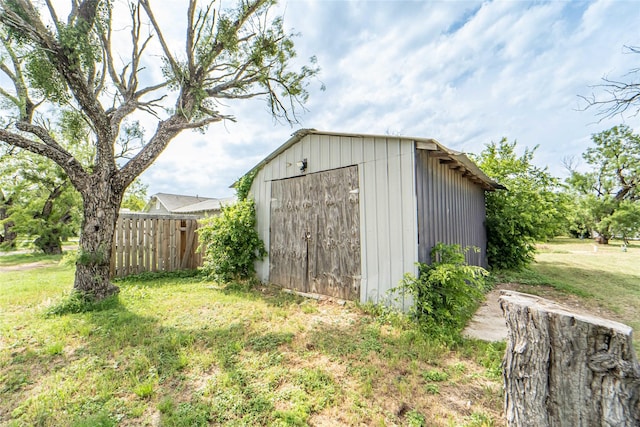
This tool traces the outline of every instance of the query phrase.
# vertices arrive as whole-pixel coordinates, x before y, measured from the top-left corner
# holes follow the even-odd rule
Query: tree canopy
[[[62,241],[78,234],[82,206],[79,195],[71,185],[61,168],[54,163],[25,151],[0,154],[0,187],[4,189],[4,201],[0,200],[5,215],[0,221],[4,225],[5,237],[9,235],[11,239],[5,238],[4,247],[15,247],[15,240],[19,237],[32,240],[35,247],[48,254],[58,254],[62,252]]]
[[[576,228],[581,227],[594,232],[600,237],[601,243],[606,243],[614,234],[627,238],[640,231],[640,223],[634,221],[640,198],[640,135],[635,134],[631,128],[625,125],[619,125],[591,136],[594,146],[586,149],[582,156],[589,167],[588,172],[581,172],[573,168],[567,182],[576,199],[580,214],[575,220]]]
[[[307,99],[306,84],[318,71],[314,60],[296,70],[291,65],[295,54],[293,35],[284,31],[282,18],[269,14],[273,0],[242,0],[233,8],[225,8],[213,2],[187,1],[184,6],[185,25],[180,53],[174,49],[164,25],[156,16],[150,1],[74,0],[64,19],[58,3],[50,1],[5,0],[0,2],[0,36],[4,40],[0,68],[5,77],[0,80],[0,95],[12,103],[11,112],[5,114],[6,126],[0,129],[0,142],[49,158],[59,166],[82,197],[84,217],[81,228],[79,261],[76,266],[75,289],[94,298],[103,298],[118,291],[109,281],[109,266],[114,227],[125,190],[142,172],[154,162],[170,141],[184,130],[199,129],[224,120],[233,120],[232,101],[260,97],[266,100],[273,115],[294,123],[297,109]],[[60,123],[66,123],[75,143],[87,143],[91,148],[90,158],[79,158],[64,146]],[[138,124],[141,118],[154,120],[155,129],[145,133]],[[127,17],[127,25],[114,25],[114,18]]]
[[[562,230],[566,213],[566,204],[563,196],[559,191],[559,184],[556,178],[552,177],[546,169],[541,169],[533,164],[533,158],[537,147],[531,149],[525,148],[522,154],[518,155],[516,151],[517,141],[510,142],[504,137],[499,143],[491,142],[475,159],[479,167],[489,176],[508,189],[487,193],[486,200],[487,217],[486,222],[488,243],[487,252],[489,264],[492,268],[505,269],[518,269],[524,267],[533,260],[535,249],[535,242],[556,236]]]

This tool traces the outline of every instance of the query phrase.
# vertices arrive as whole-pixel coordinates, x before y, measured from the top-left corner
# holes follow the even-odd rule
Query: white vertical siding
[[[375,141],[373,146],[375,155],[375,159],[372,165],[375,177],[373,186],[368,182],[364,182],[368,189],[374,188],[376,190],[368,193],[369,196],[375,195],[375,203],[373,204],[376,214],[376,222],[368,225],[374,231],[375,237],[368,237],[368,242],[377,240],[376,245],[377,249],[378,275],[379,287],[368,289],[367,299],[375,301],[380,297],[381,286],[388,287],[385,282],[392,280],[390,267],[392,255],[390,249],[390,242],[392,238],[390,234],[389,219],[389,212],[390,208],[389,203],[389,185],[387,155],[387,148],[388,144],[381,141]],[[381,236],[387,236],[387,238],[381,238]]]
[[[265,245],[268,252],[270,241],[269,231],[271,192],[271,168],[263,168],[257,174],[252,185],[251,190],[253,196],[256,204],[256,217],[258,232]],[[268,281],[269,271],[268,254],[265,259],[256,263],[255,265],[258,278],[264,282]]]
[[[309,162],[305,174],[354,165],[358,165],[360,184],[361,264],[361,301],[380,301],[385,298],[388,290],[397,286],[406,272],[416,273],[415,263],[418,259],[417,248],[417,210],[414,171],[415,165],[413,140],[399,138],[350,136],[340,135],[307,134],[263,166],[259,171],[252,186],[252,193],[256,201],[258,228],[260,236],[268,247],[269,239],[271,180],[294,177],[302,174],[296,166],[296,162],[305,158]],[[256,265],[259,279],[265,281],[269,279],[269,262],[267,258]]]

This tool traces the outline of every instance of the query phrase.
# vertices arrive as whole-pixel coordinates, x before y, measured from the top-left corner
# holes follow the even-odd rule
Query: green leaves
[[[640,203],[628,201],[623,201],[618,207],[618,209],[609,217],[610,227],[613,234],[621,237],[627,245],[629,242],[629,238],[633,237],[640,232]]]
[[[236,191],[238,199],[242,201],[246,200],[248,196],[254,179],[258,171],[253,171],[241,177],[237,182],[235,186]]]
[[[410,293],[414,299],[413,313],[427,328],[436,327],[442,327],[459,332],[473,312],[473,307],[482,296],[485,283],[484,279],[488,272],[481,267],[467,265],[465,261],[465,254],[470,248],[461,249],[460,245],[448,245],[438,242],[431,250],[432,264],[418,264],[419,272],[418,278],[410,274],[405,275],[400,288]]]
[[[640,194],[640,135],[635,134],[627,125],[620,125],[591,136],[595,146],[588,148],[582,156],[591,168],[589,172],[580,172],[573,170],[567,182],[572,193],[579,212],[572,220],[572,229],[587,229],[596,233],[603,238],[603,243],[616,234],[626,240],[640,232],[640,221],[636,221]]]
[[[241,177],[236,184],[236,190],[238,202],[232,205],[222,207],[220,216],[209,218],[204,221],[204,225],[199,230],[200,245],[205,248],[205,258],[202,270],[219,281],[228,281],[234,279],[243,279],[251,277],[255,272],[253,265],[255,261],[263,258],[267,254],[263,243],[256,232],[256,219],[255,202],[247,197],[256,174],[254,171]]]
[[[52,102],[59,104],[65,104],[70,98],[66,84],[47,55],[40,51],[35,50],[28,55],[26,62],[26,75],[31,86],[40,96]]]
[[[140,212],[145,208],[146,204],[148,185],[144,184],[138,177],[126,190],[121,204],[121,208],[128,209],[134,212]]]
[[[7,222],[12,224],[11,230],[22,238],[33,239],[36,246],[47,253],[58,253],[61,249],[62,240],[78,234],[82,209],[82,205],[79,193],[70,185],[64,172],[52,162],[26,152],[17,150],[0,157],[0,184],[11,203],[6,208],[7,217],[0,222],[0,226]]]
[[[67,26],[59,24],[59,32],[58,36],[60,45],[64,50],[72,66],[79,70],[84,69],[89,69],[93,67],[102,60],[100,43],[92,32],[92,25],[81,19],[76,26]]]
[[[202,269],[206,273],[218,281],[226,282],[235,279],[244,279],[249,278],[255,273],[254,262],[266,256],[264,245],[256,230],[256,217],[254,200],[245,199],[229,206],[223,206],[220,216],[209,218],[204,221],[204,225],[199,230],[200,245],[205,248],[205,258]]]
[[[516,152],[516,142],[509,143],[505,137],[498,144],[491,142],[475,160],[481,169],[489,176],[507,187],[506,191],[489,192],[486,196],[486,205],[487,215],[486,224],[488,241],[487,254],[491,267],[501,269],[519,269],[532,262],[535,251],[534,242],[553,237],[563,231],[568,208],[568,198],[559,192],[559,182],[544,169],[536,167],[532,162],[537,147],[530,149],[526,148],[520,156]]]

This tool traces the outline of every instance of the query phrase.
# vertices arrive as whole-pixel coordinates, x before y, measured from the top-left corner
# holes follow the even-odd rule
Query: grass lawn
[[[501,416],[502,396],[499,366],[504,344],[486,344],[469,340],[453,347],[422,335],[407,321],[392,315],[373,315],[374,309],[305,299],[266,288],[255,289],[242,285],[221,286],[197,277],[141,277],[119,282],[121,294],[101,311],[59,315],[46,315],[72,287],[73,269],[52,264],[50,258],[37,268],[19,270],[20,258],[0,259],[0,325],[0,425],[86,426],[139,425],[189,426],[206,425],[367,425],[504,426]],[[22,262],[35,262],[26,256]]]
[[[0,425],[88,426],[137,425],[189,426],[206,425],[314,425],[503,426],[500,366],[504,345],[465,340],[455,346],[423,335],[407,320],[370,307],[304,299],[269,288],[257,288],[236,284],[225,287],[188,275],[138,277],[119,282],[121,294],[101,311],[59,315],[46,315],[72,287],[73,269],[57,265],[54,258],[13,255],[0,257]],[[572,239],[557,239],[539,246],[536,261],[529,270],[519,273],[500,273],[498,279],[521,291],[542,295],[625,323],[637,330],[640,326],[640,245],[634,243],[623,252],[618,241],[605,246]]]
[[[598,245],[591,242],[582,242],[578,240],[558,239],[553,242],[553,246],[542,247],[534,269],[541,274],[552,277],[559,281],[567,283],[586,294],[586,296],[617,315],[622,322],[626,323],[637,331],[640,329],[640,244],[634,243],[627,247],[625,252],[621,249],[621,241],[613,241],[608,245]]]
[[[529,271],[517,274],[507,274],[502,277],[503,281],[522,283],[518,290],[537,294],[565,302],[567,294],[581,298],[569,298],[570,306],[578,304],[595,315],[612,319],[629,325],[636,331],[640,331],[640,243],[634,242],[623,251],[621,247],[623,242],[614,240],[608,245],[599,245],[590,240],[559,238],[550,242],[538,245],[538,254]],[[640,341],[635,340],[636,351],[640,351]],[[554,291],[550,295],[545,292],[549,285]]]

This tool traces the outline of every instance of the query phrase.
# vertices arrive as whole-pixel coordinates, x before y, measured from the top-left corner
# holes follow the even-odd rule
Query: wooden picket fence
[[[198,243],[197,232],[198,226],[197,217],[135,213],[121,213],[116,224],[111,263],[111,277],[119,277],[146,272],[166,272],[190,269],[195,269],[202,265],[202,252],[198,250]]]

